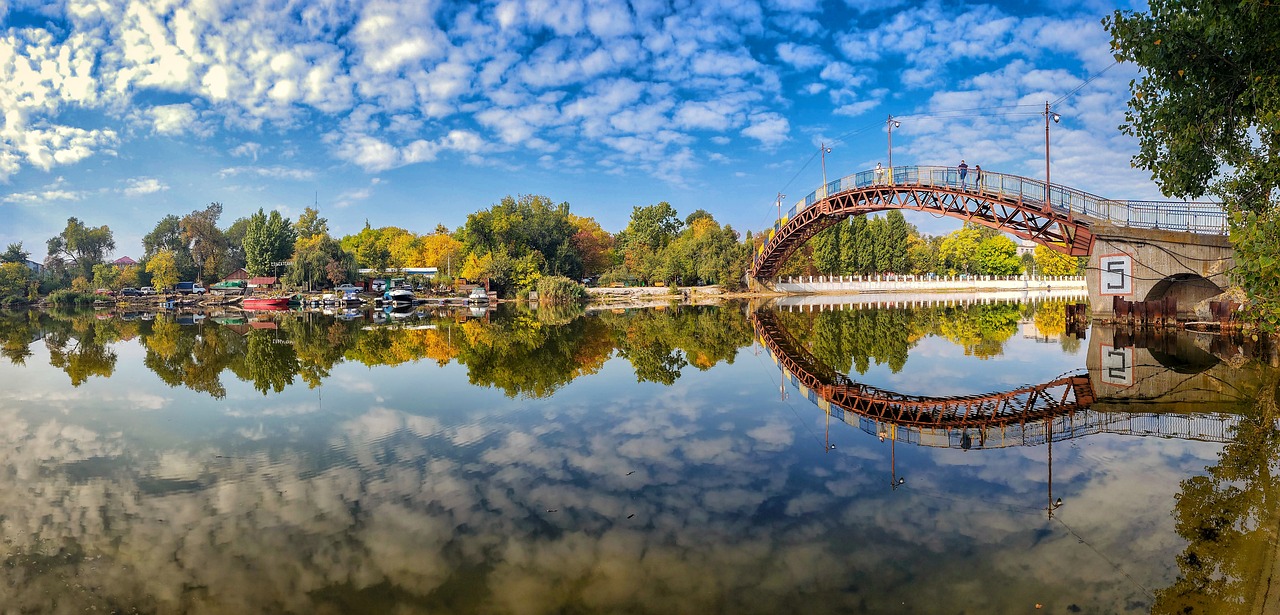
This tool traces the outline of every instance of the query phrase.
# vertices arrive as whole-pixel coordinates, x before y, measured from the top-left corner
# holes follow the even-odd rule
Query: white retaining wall
[[[899,278],[890,280],[887,276],[799,276],[781,278],[772,285],[778,292],[804,294],[843,293],[883,293],[949,291],[1019,291],[1057,289],[1066,290],[1086,290],[1085,278],[1081,276],[1019,276],[1015,277],[993,276],[955,276],[951,277],[907,280]]]

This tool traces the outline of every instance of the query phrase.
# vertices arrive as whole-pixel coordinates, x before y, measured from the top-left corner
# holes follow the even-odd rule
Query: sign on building
[[[1132,282],[1132,258],[1126,254],[1114,254],[1099,256],[1099,278],[1100,282],[1099,294],[1104,296],[1111,295],[1129,295],[1133,293]]]

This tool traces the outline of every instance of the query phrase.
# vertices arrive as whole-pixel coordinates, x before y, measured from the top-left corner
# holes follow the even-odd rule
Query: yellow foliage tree
[[[468,255],[459,274],[461,277],[471,281],[479,280],[488,277],[490,269],[492,265],[493,258],[491,254],[486,254],[482,257],[478,257],[473,253]]]
[[[166,289],[177,285],[178,279],[178,270],[174,253],[169,250],[161,250],[150,259],[147,265],[147,272],[152,274],[152,285],[158,289]]]
[[[388,245],[391,255],[391,262],[393,267],[401,268],[408,267],[422,267],[420,256],[419,238],[412,233],[395,227],[388,227],[385,231],[389,238]]]
[[[0,264],[0,298],[11,296],[20,296],[25,294],[30,271],[25,264],[14,262]]]
[[[140,268],[136,265],[128,265],[121,269],[117,282],[123,287],[136,287],[140,285]]]
[[[419,247],[420,251],[419,259],[424,267],[435,267],[446,274],[451,264],[462,265],[458,257],[462,247],[461,243],[448,234],[438,232],[420,238]]]
[[[1074,275],[1077,270],[1077,262],[1075,258],[1061,253],[1043,245],[1037,245],[1034,251],[1033,256],[1038,275],[1061,276]]]

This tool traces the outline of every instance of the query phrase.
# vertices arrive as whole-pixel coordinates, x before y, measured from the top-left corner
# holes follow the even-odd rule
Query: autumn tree
[[[461,267],[462,244],[450,235],[441,225],[434,233],[421,237],[419,248],[420,252],[419,259],[423,267],[435,267],[442,273],[447,273]]]
[[[21,297],[26,294],[27,285],[31,272],[25,264],[16,262],[2,262],[0,266],[0,300],[10,298]]]
[[[179,280],[179,275],[174,252],[167,249],[163,249],[151,256],[147,263],[146,270],[152,277],[152,286],[158,289],[166,289],[175,286]]]
[[[573,247],[578,253],[581,259],[584,275],[594,277],[599,275],[617,263],[614,237],[602,228],[594,218],[588,217],[580,217],[570,214],[568,218],[576,231],[570,240]]]
[[[1054,250],[1044,245],[1037,245],[1033,252],[1036,270],[1039,275],[1054,276],[1060,276],[1075,275],[1077,267],[1077,263],[1075,258]]]

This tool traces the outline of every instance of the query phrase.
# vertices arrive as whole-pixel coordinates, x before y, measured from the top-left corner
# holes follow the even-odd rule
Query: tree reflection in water
[[[1280,432],[1277,428],[1277,392],[1280,382],[1272,373],[1270,381],[1259,387],[1257,405],[1244,411],[1233,438],[1222,450],[1217,464],[1206,468],[1208,474],[1183,480],[1174,511],[1177,533],[1189,543],[1177,559],[1179,574],[1175,584],[1157,592],[1153,613],[1165,614],[1200,613],[1233,614],[1263,613],[1280,604],[1272,573],[1280,564],[1276,561],[1280,526],[1280,488],[1277,465],[1280,461]]]
[[[1002,502],[1042,501],[1036,481],[1043,461],[995,451],[908,451],[914,477],[905,489],[887,490],[875,469],[885,445],[856,432],[831,453],[800,442],[818,417],[763,400],[752,360],[699,380],[695,371],[734,361],[753,335],[737,306],[581,314],[508,307],[480,318],[425,315],[383,326],[310,315],[284,314],[256,323],[185,325],[166,315],[147,322],[36,313],[4,316],[0,336],[10,363],[28,363],[42,336],[56,367],[9,369],[4,375],[50,372],[61,382],[94,378],[69,357],[102,357],[126,378],[131,346],[116,343],[139,335],[144,363],[167,385],[200,393],[171,392],[154,414],[126,410],[106,418],[93,383],[61,413],[32,396],[0,404],[1,527],[8,545],[0,602],[20,612],[37,611],[56,595],[60,609],[158,612],[876,612],[1015,612],[1039,601],[1061,607],[1088,596],[1099,611],[1118,611],[1133,594],[1115,574],[1068,535],[1021,521],[1040,513],[1001,511]],[[1188,540],[1176,584],[1157,593],[1157,612],[1243,611],[1267,561],[1274,518],[1275,382],[1205,477],[1185,479],[1174,510],[1178,532]],[[1010,340],[1009,316],[1031,317],[1043,336],[1058,331],[1051,315],[982,306],[949,312],[878,310],[827,315],[787,314],[794,335],[850,369],[875,363],[906,370],[906,353],[925,335],[945,336],[977,357],[996,354]],[[439,407],[490,402],[483,397],[422,401],[403,373],[469,380],[512,397],[547,397],[616,357],[630,362],[637,381],[691,382],[655,399],[651,385],[625,390],[630,374],[604,382],[609,404],[585,386],[543,403],[522,401],[502,407],[534,410],[511,420],[485,422],[485,410],[450,417]],[[1109,541],[1100,551],[1165,580],[1179,548],[1170,531],[1164,550]],[[1133,499],[1121,519],[1098,522],[1123,537],[1148,529],[1171,508]],[[1064,464],[1072,482],[1117,485],[1108,498],[1149,477],[1125,464],[1104,468],[1105,481]],[[405,367],[369,378],[385,401],[342,387],[342,364]],[[1188,453],[1151,438],[1135,449],[1118,438],[1099,438],[1100,453]],[[324,410],[270,407],[328,379]],[[1170,463],[1161,502],[1173,503],[1172,487],[1192,471]],[[159,436],[143,432],[163,411],[175,427]],[[1088,507],[1081,487],[1063,516]],[[946,491],[949,479],[978,491]],[[417,361],[452,365],[450,374]],[[181,439],[183,421],[199,434]]]

